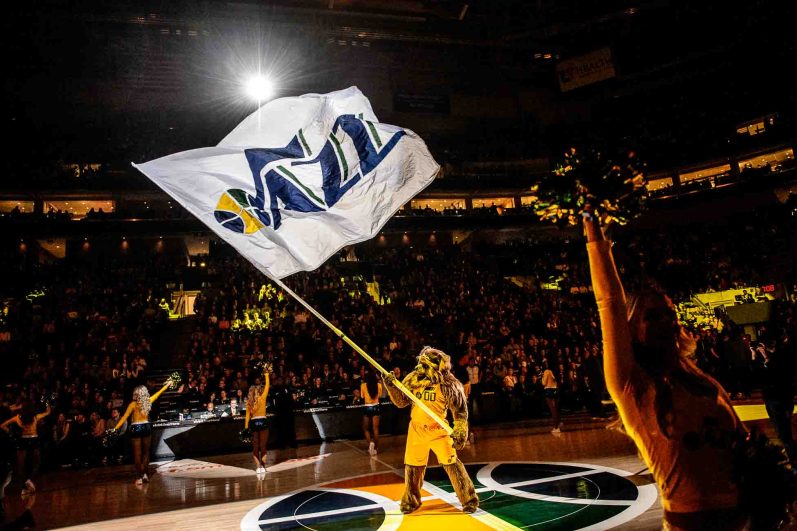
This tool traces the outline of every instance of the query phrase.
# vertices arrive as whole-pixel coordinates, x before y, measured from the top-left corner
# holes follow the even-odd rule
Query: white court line
[[[636,486],[639,494],[636,501],[632,503],[629,507],[616,515],[610,518],[584,528],[578,531],[601,531],[630,522],[647,511],[657,499],[658,492],[655,484],[647,484],[649,485]]]
[[[587,471],[543,478],[533,480],[529,480],[506,484],[501,484],[505,487],[511,488],[531,485],[538,484],[565,479],[580,477],[605,472],[602,470],[591,470]],[[477,492],[484,492],[492,489],[483,488],[481,489],[477,489]]]
[[[302,523],[302,520],[309,518],[314,514],[327,513],[331,515],[361,511],[367,508],[381,508],[384,514],[384,520],[378,531],[396,531],[400,525],[403,519],[403,515],[400,511],[398,502],[384,496],[370,492],[351,489],[329,488],[316,488],[320,493],[313,497],[303,502],[296,509],[293,515],[287,518],[287,521],[293,521],[307,529],[312,529]],[[346,510],[337,510],[325,511],[317,513],[295,514],[305,503],[324,494],[325,493],[348,494],[360,498],[364,498],[375,503],[364,506],[360,506]],[[262,523],[266,524],[282,520],[286,517],[282,517],[274,520],[259,520],[258,524]]]
[[[636,500],[607,500],[593,499],[575,498],[547,495],[531,493],[512,488],[507,485],[501,484],[492,479],[491,473],[497,465],[493,463],[482,468],[477,474],[477,480],[487,488],[504,494],[527,499],[559,503],[565,503],[585,505],[624,506],[631,506]],[[586,475],[584,472],[576,475],[575,477]],[[555,480],[560,477],[555,476],[550,480]],[[603,470],[599,470],[596,472],[603,472]]]
[[[308,513],[297,516],[302,519],[309,519],[361,511],[380,508],[386,508],[380,503],[376,503],[342,509],[335,509],[313,513]],[[295,515],[281,517],[258,521],[259,524],[274,524],[297,520]],[[423,497],[421,501],[429,501],[438,499],[437,495]],[[317,489],[332,492],[340,492],[340,489]]]
[[[474,513],[462,513],[479,521],[492,529],[510,531],[518,531],[522,528],[513,525],[481,509],[477,509]],[[462,507],[458,499],[455,494],[451,494],[440,488],[426,482],[425,481],[422,488],[436,495],[436,497],[449,504],[461,511]]]
[[[260,524],[272,524],[297,521],[297,519],[309,519],[355,512],[373,509],[383,508],[382,504],[369,504],[366,505],[341,509],[335,509],[313,513],[307,513],[299,515],[293,515],[257,521]]]

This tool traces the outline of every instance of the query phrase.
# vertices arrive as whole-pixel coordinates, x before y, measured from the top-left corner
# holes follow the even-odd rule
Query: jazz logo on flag
[[[173,154],[135,166],[191,213],[263,272],[273,278],[282,278],[295,272],[313,270],[342,248],[374,237],[394,214],[434,180],[440,168],[419,136],[410,130],[379,122],[367,98],[354,86],[341,91],[272,100],[247,117],[216,146],[196,149]]]
[[[300,129],[286,147],[245,149],[245,153],[254,181],[254,195],[240,189],[229,189],[220,197],[214,213],[217,221],[224,227],[235,232],[249,234],[256,232],[265,227],[279,229],[282,223],[280,209],[302,212],[320,212],[334,206],[343,195],[380,164],[406,132],[400,129],[383,140],[373,122],[350,115],[342,115],[336,120],[327,140],[314,158],[306,160],[312,153]],[[353,154],[344,152],[340,135],[348,135],[355,149],[356,166],[351,166],[347,159]],[[312,188],[311,182],[321,182],[320,192]]]

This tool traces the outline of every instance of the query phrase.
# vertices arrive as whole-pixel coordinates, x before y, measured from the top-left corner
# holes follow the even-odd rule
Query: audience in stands
[[[179,368],[184,376],[180,392],[155,404],[152,418],[177,418],[177,414],[231,414],[234,399],[238,415],[244,411],[248,387],[258,380],[257,361],[271,361],[275,372],[269,408],[286,422],[294,408],[334,407],[362,402],[359,390],[367,365],[355,352],[241,258],[220,254],[207,257],[199,278],[203,285],[195,304],[194,329],[167,341],[168,311],[160,304],[188,275],[183,255],[131,253],[41,261],[28,252],[7,248],[0,257],[0,272],[8,280],[0,328],[12,340],[0,343],[0,352],[10,360],[0,401],[4,407],[0,421],[12,417],[23,402],[51,403],[58,414],[45,419],[53,436],[41,439],[45,451],[57,449],[56,463],[81,465],[119,460],[123,447],[97,457],[86,449],[97,448],[102,429],[131,396],[132,389],[160,370]],[[331,260],[316,272],[293,275],[286,281],[300,294],[381,363],[401,374],[414,367],[414,354],[423,344],[434,344],[453,355],[456,376],[469,385],[474,422],[479,422],[481,401],[491,395],[499,398],[499,416],[513,418],[548,417],[542,375],[549,369],[559,385],[559,406],[565,414],[582,410],[595,417],[605,415],[600,331],[581,239],[554,238],[420,248],[358,248],[359,261]],[[630,288],[634,278],[653,276],[680,302],[699,292],[780,282],[794,285],[794,218],[779,209],[769,209],[720,225],[621,230],[614,237],[623,244],[615,257]],[[766,377],[767,354],[756,355],[757,342],[772,340],[778,347],[794,337],[793,320],[783,318],[757,330],[755,341],[726,320],[724,327],[696,325],[696,362],[737,396],[749,395]],[[793,315],[795,303],[784,299],[777,315]],[[295,435],[288,434],[283,444],[295,444]]]

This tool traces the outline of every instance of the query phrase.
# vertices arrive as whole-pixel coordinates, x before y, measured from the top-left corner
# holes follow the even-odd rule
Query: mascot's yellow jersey
[[[414,393],[418,399],[422,401],[427,406],[437,415],[444,420],[448,406],[447,401],[440,388],[440,384],[433,384],[421,390],[416,390]],[[415,423],[429,425],[439,425],[435,421],[420,408],[413,405],[411,412],[411,421]]]

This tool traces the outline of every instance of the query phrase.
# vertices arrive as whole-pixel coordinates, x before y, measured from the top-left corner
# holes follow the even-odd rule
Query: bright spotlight
[[[251,98],[259,102],[264,101],[272,97],[274,90],[274,86],[271,80],[259,75],[250,79],[246,84],[246,92]]]

